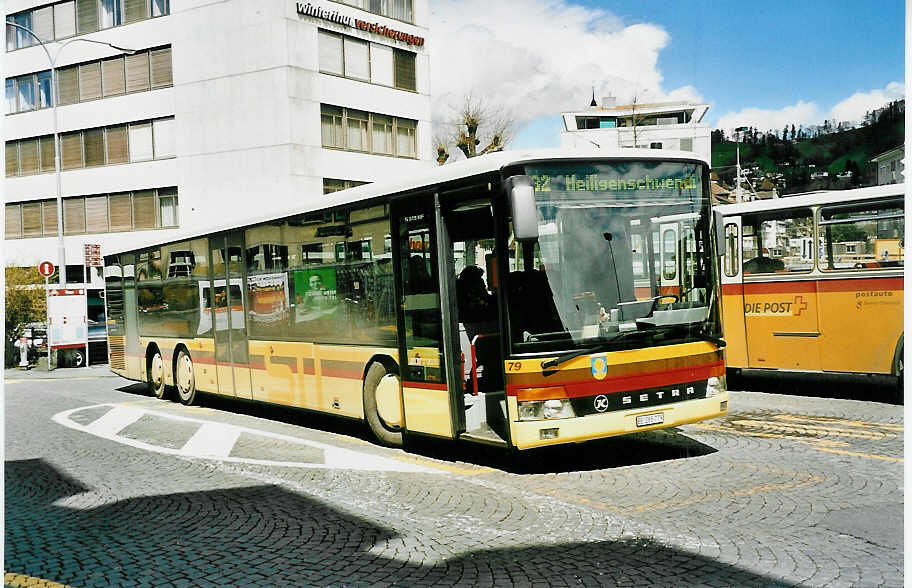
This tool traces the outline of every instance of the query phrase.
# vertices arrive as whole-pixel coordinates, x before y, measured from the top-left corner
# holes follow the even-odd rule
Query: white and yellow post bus
[[[738,369],[766,369],[896,375],[901,393],[903,368],[904,184],[896,184],[851,190],[819,192],[776,199],[719,206],[714,209],[724,215],[723,304],[727,367]]]
[[[727,411],[719,305],[717,227],[710,210],[707,162],[686,153],[630,149],[621,157],[561,152],[499,153],[448,165],[395,184],[369,184],[325,196],[288,213],[105,255],[111,369],[124,377],[148,382],[155,396],[175,395],[188,405],[202,392],[297,407],[366,420],[376,437],[388,444],[402,444],[404,435],[420,434],[523,449],[679,425],[717,416]],[[661,229],[672,226],[665,254],[654,251]]]

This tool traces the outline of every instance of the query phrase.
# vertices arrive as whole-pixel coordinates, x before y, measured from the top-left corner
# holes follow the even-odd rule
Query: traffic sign
[[[38,270],[39,274],[46,278],[52,276],[55,271],[55,267],[53,263],[49,261],[42,261],[38,266]]]

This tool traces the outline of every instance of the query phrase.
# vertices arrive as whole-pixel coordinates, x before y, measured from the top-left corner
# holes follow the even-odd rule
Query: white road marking
[[[438,469],[300,438],[246,427],[224,424],[137,407],[114,404],[99,404],[68,410],[54,415],[51,420],[63,426],[135,448],[168,455],[213,460],[224,462],[287,467],[416,473],[444,473]],[[229,457],[235,442],[242,433],[291,443],[322,450],[324,454],[324,463],[265,460],[261,459]],[[182,448],[178,449],[156,445],[139,440],[121,436],[117,433],[146,414],[165,420],[199,424],[200,428]],[[70,415],[77,412],[101,407],[111,407],[111,411],[86,426],[71,420]]]
[[[180,450],[182,454],[190,456],[216,457],[223,458],[229,455],[235,443],[242,432],[240,428],[234,426],[217,423],[206,422],[200,426],[196,433],[192,436]]]

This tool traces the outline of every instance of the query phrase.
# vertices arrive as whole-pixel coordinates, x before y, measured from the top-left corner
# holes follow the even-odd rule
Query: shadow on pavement
[[[606,585],[631,584],[667,586],[702,584],[729,586],[787,586],[791,585],[698,555],[643,540],[547,543],[521,530],[510,531],[517,546],[468,549],[441,562],[437,557],[441,543],[454,551],[459,547],[447,544],[448,528],[435,535],[416,529],[404,536],[392,529],[343,512],[310,497],[269,485],[133,498],[107,504],[79,506],[78,496],[63,507],[52,502],[86,490],[41,459],[6,462],[6,536],[5,567],[8,571],[79,586],[150,585],[202,586],[239,585],[285,586],[366,585],[507,585]],[[484,538],[467,536],[465,543],[479,545]]]
[[[839,374],[820,374],[777,372],[766,372],[758,370],[753,370],[730,375],[727,382],[729,390],[754,391],[801,396],[872,401],[898,404],[896,396],[898,383],[894,377],[873,375]]]
[[[514,452],[501,448],[416,436],[407,439],[405,449],[410,453],[449,462],[465,462],[519,474],[539,474],[594,470],[643,464],[712,454],[715,449],[671,429],[633,434],[581,443]],[[372,443],[377,443],[364,422],[297,408],[248,401],[201,393],[198,397],[198,404],[205,407],[353,437]],[[117,389],[132,394],[148,395],[146,384],[131,384]]]

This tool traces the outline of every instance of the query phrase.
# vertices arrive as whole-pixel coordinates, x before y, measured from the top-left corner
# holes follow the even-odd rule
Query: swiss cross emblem
[[[808,309],[808,303],[804,300],[803,296],[798,295],[795,299],[795,305],[796,309],[795,316],[800,316],[803,311]]]

